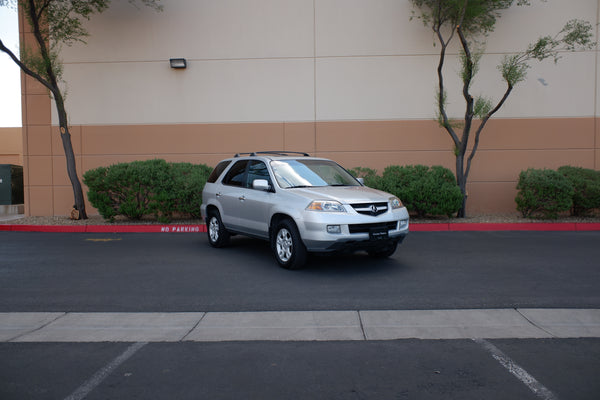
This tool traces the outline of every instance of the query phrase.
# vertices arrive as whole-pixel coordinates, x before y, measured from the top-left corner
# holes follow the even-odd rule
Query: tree
[[[596,44],[592,42],[593,33],[592,26],[588,21],[570,20],[555,36],[542,36],[523,51],[512,55],[506,55],[497,67],[506,86],[503,94],[496,103],[486,97],[475,97],[471,92],[471,87],[478,69],[486,37],[493,31],[502,11],[514,5],[531,5],[529,0],[410,0],[418,11],[413,11],[413,17],[421,19],[424,24],[432,29],[440,46],[439,60],[437,70],[438,87],[436,97],[436,111],[439,123],[452,138],[456,160],[456,179],[463,195],[463,203],[457,217],[466,217],[467,183],[472,161],[477,151],[481,135],[488,121],[504,104],[516,85],[525,80],[531,62],[552,59],[557,63],[563,52],[591,48]],[[444,75],[444,69],[448,48],[455,38],[460,42],[460,50],[462,93],[465,103],[464,118],[458,123],[450,118],[447,111],[447,96]],[[474,132],[474,138],[472,150],[468,152],[469,139]],[[479,124],[474,124],[474,120],[479,120]]]
[[[67,170],[74,194],[74,203],[80,219],[87,219],[85,204],[81,183],[77,175],[75,159],[69,128],[67,112],[65,106],[65,94],[61,87],[62,67],[59,57],[61,46],[65,45],[69,46],[77,42],[85,43],[85,39],[89,34],[83,24],[83,20],[89,20],[92,15],[106,10],[109,6],[111,0],[0,0],[0,6],[10,6],[14,7],[18,4],[31,27],[36,44],[32,47],[26,47],[22,43],[20,58],[16,55],[0,40],[0,50],[8,55],[20,68],[23,72],[35,79],[47,88],[55,103],[58,119],[60,134],[66,158]],[[143,4],[151,7],[157,10],[161,10],[160,0],[138,0]],[[127,0],[132,4],[136,0]]]

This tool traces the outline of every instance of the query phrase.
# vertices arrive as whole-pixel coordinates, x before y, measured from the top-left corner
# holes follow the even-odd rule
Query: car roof
[[[303,152],[285,151],[257,151],[259,152],[243,153],[238,153],[228,160],[243,159],[250,159],[259,158],[271,160],[296,159],[315,159],[328,160],[323,158],[317,157],[312,157],[307,153]]]
[[[300,156],[307,157],[311,156],[307,153],[303,152],[285,151],[258,151],[260,152],[243,153],[239,153],[235,154],[234,158],[245,156],[253,157],[256,156],[274,156],[287,157],[291,156],[295,157]]]

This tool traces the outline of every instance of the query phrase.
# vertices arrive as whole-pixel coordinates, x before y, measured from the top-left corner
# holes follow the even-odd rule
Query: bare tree
[[[24,73],[34,78],[48,89],[50,95],[54,100],[58,117],[59,130],[66,158],[67,171],[73,189],[75,206],[78,211],[78,218],[83,219],[87,218],[82,187],[76,171],[76,163],[69,130],[67,111],[65,107],[65,95],[60,86],[63,68],[59,58],[61,46],[65,45],[69,46],[77,42],[84,42],[89,35],[83,24],[83,20],[89,20],[92,15],[105,11],[109,6],[111,0],[0,0],[0,6],[20,7],[32,30],[35,41],[34,47],[26,47],[22,44],[20,57],[16,55],[0,40],[0,50],[8,55],[20,68]],[[157,10],[161,10],[160,0],[138,0],[143,4],[151,7]],[[129,0],[131,4],[136,0]]]
[[[436,112],[440,126],[444,128],[453,141],[456,160],[456,173],[457,183],[463,194],[463,204],[458,213],[458,217],[466,217],[467,184],[472,162],[478,149],[481,135],[488,121],[504,104],[516,85],[526,79],[526,75],[532,61],[550,59],[557,63],[563,52],[581,49],[589,49],[594,46],[592,25],[588,21],[570,20],[555,36],[544,36],[526,47],[524,51],[504,57],[498,68],[506,85],[504,92],[496,103],[486,97],[475,97],[471,92],[471,87],[478,69],[486,37],[492,33],[502,11],[514,5],[530,5],[529,0],[411,0],[416,10],[413,15],[432,29],[440,46],[439,60],[437,68],[437,79]],[[459,121],[451,119],[448,114],[446,100],[447,96],[444,72],[448,47],[454,39],[459,41],[461,50],[461,67],[462,93],[465,103],[464,118]],[[474,133],[474,145],[469,153],[468,149],[469,139]],[[479,120],[479,124],[474,124],[474,120]]]

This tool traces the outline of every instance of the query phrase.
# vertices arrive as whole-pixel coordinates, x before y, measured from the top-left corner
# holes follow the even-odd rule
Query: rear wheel
[[[283,220],[276,224],[271,240],[272,244],[272,248],[276,259],[280,266],[287,269],[299,269],[305,265],[307,257],[307,252],[296,226],[291,220]]]
[[[217,248],[225,246],[229,242],[230,234],[225,228],[221,220],[219,212],[214,210],[208,211],[207,226],[207,230],[208,240],[210,245]]]

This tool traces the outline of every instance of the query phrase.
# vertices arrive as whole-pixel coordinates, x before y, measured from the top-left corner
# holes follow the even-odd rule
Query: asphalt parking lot
[[[255,398],[260,399],[509,399],[598,399],[600,391],[596,376],[600,368],[599,299],[600,232],[463,232],[413,233],[389,260],[373,260],[362,254],[333,257],[314,257],[304,271],[287,271],[277,267],[266,243],[238,237],[228,249],[210,249],[203,234],[77,234],[0,232],[0,331],[8,331],[10,317],[56,314],[55,320],[0,342],[0,399],[206,398],[211,399]],[[77,317],[120,316],[122,333],[141,328],[130,324],[130,315],[201,315],[188,332],[194,332],[218,316],[272,316],[282,312],[300,325],[272,326],[280,331],[301,334],[322,318],[330,329],[332,315],[345,314],[358,324],[340,325],[338,331],[363,331],[363,337],[345,339],[295,336],[277,338],[215,337],[188,336],[186,340],[146,340],[142,337],[77,341],[67,335],[80,328]],[[463,337],[421,337],[413,332],[400,337],[369,337],[371,324],[379,323],[389,330],[393,323],[404,329],[417,326],[424,314],[429,325],[417,327],[426,332],[463,331]],[[468,324],[498,332],[515,318],[545,333],[521,338],[506,332],[499,337],[466,329]],[[558,333],[566,319],[584,329],[587,337]],[[63,336],[51,339],[30,339],[51,329]],[[537,319],[540,313],[564,318],[550,323]],[[238,332],[251,331],[236,319]],[[96,332],[108,327],[91,325]]]
[[[238,237],[228,249],[214,249],[207,245],[205,234],[105,234],[0,232],[1,269],[0,294],[0,312],[199,312],[346,310],[400,310],[498,308],[600,308],[600,268],[600,232],[413,232],[390,259],[374,260],[363,254],[334,257],[313,257],[306,269],[298,271],[283,270],[276,265],[266,242]]]

